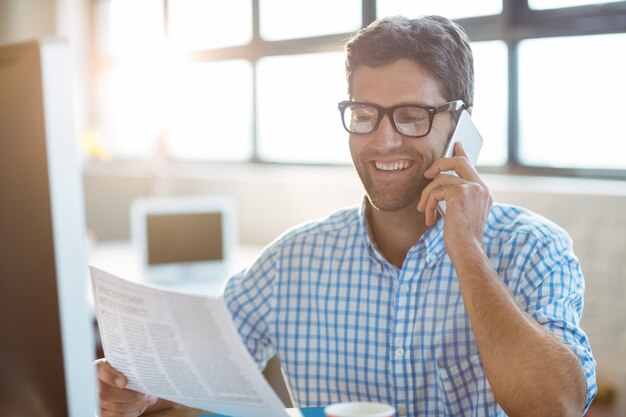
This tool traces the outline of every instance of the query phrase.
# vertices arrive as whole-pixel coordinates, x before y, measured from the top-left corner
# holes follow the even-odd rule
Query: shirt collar
[[[369,205],[368,203],[367,196],[363,196],[361,204],[359,211],[359,222],[361,226],[361,233],[364,245],[367,249],[370,255],[379,254],[375,244],[371,238],[372,235],[371,230],[367,221],[367,214]]]
[[[444,218],[439,216],[434,225],[427,229],[416,244],[409,250],[408,256],[409,256],[423,246],[427,255],[428,253],[433,265],[442,256],[445,251],[445,247],[443,243],[443,230]],[[369,209],[369,204],[366,196],[364,196],[359,211],[359,221],[361,225],[361,233],[364,245],[372,256],[383,258],[371,237],[372,235],[370,227],[367,221],[367,213]]]

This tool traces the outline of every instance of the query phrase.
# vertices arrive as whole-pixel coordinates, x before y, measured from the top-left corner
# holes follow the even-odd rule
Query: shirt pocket
[[[478,354],[473,354],[468,358],[452,364],[439,367],[439,388],[446,412],[445,416],[492,417],[506,416],[496,402],[490,387]]]

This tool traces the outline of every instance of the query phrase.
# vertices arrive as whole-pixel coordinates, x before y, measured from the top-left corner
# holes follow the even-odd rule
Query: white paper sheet
[[[223,300],[217,297],[184,294],[133,283],[91,266],[91,277],[97,317],[105,356],[112,366],[128,377],[128,388],[150,394],[192,407],[237,417],[287,417],[283,404],[266,381],[241,340]]]

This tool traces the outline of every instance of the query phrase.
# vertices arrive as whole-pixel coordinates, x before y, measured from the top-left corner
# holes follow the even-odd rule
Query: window
[[[139,59],[144,56],[152,55],[161,48],[163,37],[164,11],[162,2],[158,0],[111,0],[98,2],[96,6],[97,19],[96,23],[98,46],[102,57],[117,59]],[[137,30],[137,21],[141,17],[142,30]]]
[[[483,137],[483,146],[480,153],[478,163],[482,165],[498,166],[506,163],[507,153],[507,125],[508,111],[507,53],[506,44],[501,41],[489,41],[487,42],[475,42],[471,45],[474,56],[475,80],[474,105],[472,113],[472,118]]]
[[[626,93],[622,79],[626,66],[619,53],[626,43],[626,0],[532,0],[468,2],[464,0],[362,0],[295,2],[288,0],[233,0],[223,3],[192,0],[93,0],[95,58],[92,118],[113,157],[140,158],[158,151],[178,160],[217,161],[255,161],[272,163],[345,164],[350,162],[347,134],[343,130],[335,104],[346,97],[343,49],[347,37],[379,16],[402,14],[411,17],[427,14],[440,14],[459,20],[472,40],[475,62],[475,98],[472,117],[485,139],[479,162],[484,171],[532,174],[595,175],[626,179],[626,163],[618,158],[624,150],[620,123],[621,99]]]
[[[326,53],[262,58],[259,62],[257,72],[259,148],[260,159],[277,162],[317,162],[346,163],[350,161],[347,136],[341,125],[336,103],[346,98],[347,92],[344,70],[344,57],[342,52]]]
[[[437,14],[445,16],[452,19],[465,18],[469,17],[500,14],[502,10],[502,0],[483,0],[479,2],[474,1],[460,0],[417,1],[413,0],[378,0],[377,3],[376,13],[378,17],[397,15],[404,15],[408,17],[417,17],[421,15]]]
[[[170,45],[175,49],[189,52],[215,48],[221,48],[230,46],[243,45],[249,43],[252,37],[252,6],[250,0],[231,0],[220,2],[218,11],[215,2],[209,1],[187,0],[167,1],[168,7],[168,24]]]
[[[556,167],[626,169],[626,136],[623,125],[624,104],[622,98],[626,96],[626,85],[622,80],[626,71],[626,61],[622,55],[612,52],[624,50],[626,43],[626,34],[577,37],[535,39],[522,42],[519,53],[520,69],[520,157],[523,164]]]
[[[159,106],[158,93],[152,86],[159,83],[159,76],[150,70],[157,66],[148,65],[143,66],[128,64],[130,65],[119,65],[115,68],[101,73],[97,83],[96,93],[98,98],[97,104],[100,135],[105,139],[107,147],[114,156],[125,158],[138,158],[148,154],[153,150],[155,143],[162,134],[163,127],[158,121],[162,120],[165,111]]]
[[[610,3],[619,2],[619,0],[529,0],[529,5],[531,9],[548,9],[565,8],[569,7],[586,5]]]
[[[192,63],[177,73],[180,78],[172,89],[168,112],[170,119],[168,120],[167,148],[172,157],[181,159],[194,160],[249,160],[252,155],[253,108],[252,97],[252,68],[249,62],[245,60]]]
[[[361,27],[361,0],[343,0],[339,1],[333,0],[300,1],[286,0],[260,0],[260,30],[261,38],[272,41],[286,39],[301,38],[356,31]]]

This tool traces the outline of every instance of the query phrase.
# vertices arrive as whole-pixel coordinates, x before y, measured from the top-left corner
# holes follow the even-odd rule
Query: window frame
[[[545,166],[526,165],[520,162],[519,141],[518,47],[523,40],[541,38],[626,33],[626,0],[619,2],[540,10],[529,9],[528,0],[503,0],[502,14],[456,19],[454,20],[463,26],[472,42],[491,41],[504,41],[508,51],[508,122],[507,159],[503,166],[480,166],[480,172],[487,173],[540,176],[552,176],[626,180],[626,169],[557,168]],[[293,163],[266,161],[258,157],[257,84],[257,62],[264,57],[342,51],[346,40],[354,33],[350,32],[313,37],[272,41],[263,40],[260,35],[260,0],[252,0],[252,37],[249,44],[188,53],[189,58],[194,61],[205,62],[238,59],[248,60],[252,66],[252,127],[252,157],[243,163],[289,165]],[[93,81],[100,68],[106,68],[113,63],[105,57],[99,56],[96,46],[95,31],[95,7],[97,0],[91,0],[90,5],[92,60],[89,77]],[[362,0],[361,18],[362,28],[376,20],[376,0]],[[164,9],[164,36],[168,36],[168,0],[162,0]],[[95,114],[95,87],[89,93],[91,114]],[[327,166],[337,163],[321,163],[305,164]]]

